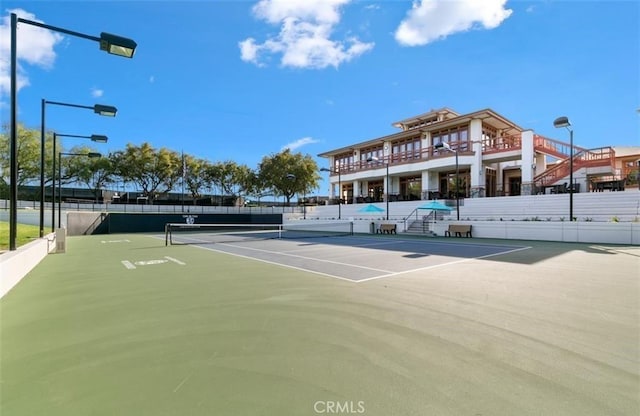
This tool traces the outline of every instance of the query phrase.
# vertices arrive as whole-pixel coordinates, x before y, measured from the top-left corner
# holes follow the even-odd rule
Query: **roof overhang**
[[[374,139],[358,143],[345,147],[318,154],[319,157],[328,157],[353,151],[357,149],[370,147],[381,144],[386,141],[402,140],[429,132],[437,131],[462,124],[469,123],[475,119],[479,119],[495,128],[504,132],[508,135],[521,133],[524,129],[492,110],[487,108],[472,113],[461,115],[418,128],[403,131]],[[449,114],[458,114],[449,109],[444,108],[439,110],[435,110],[415,117],[403,120],[394,124],[416,121],[423,117],[431,117],[438,112],[446,112]]]

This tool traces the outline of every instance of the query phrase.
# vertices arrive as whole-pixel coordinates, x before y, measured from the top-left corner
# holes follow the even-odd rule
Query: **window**
[[[362,162],[366,162],[374,157],[378,158],[381,162],[383,159],[383,149],[382,145],[378,145],[378,146],[362,149],[361,148],[360,157],[360,161]]]
[[[465,151],[469,150],[468,127],[466,126],[459,126],[444,130],[433,132],[431,135],[431,145],[434,146],[443,142],[448,143],[453,150]]]
[[[334,156],[334,170],[343,172],[348,170],[352,168],[354,162],[354,158],[352,152],[342,154]]]
[[[414,159],[419,159],[420,157],[421,139],[419,135],[415,137],[409,138],[404,140],[398,141],[392,143],[392,161],[404,161]]]

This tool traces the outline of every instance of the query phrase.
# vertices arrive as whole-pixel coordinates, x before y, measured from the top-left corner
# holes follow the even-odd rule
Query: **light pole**
[[[459,166],[458,153],[458,149],[452,149],[450,145],[446,142],[441,142],[433,146],[435,149],[439,149],[444,148],[450,151],[455,151],[455,161],[456,171],[455,178],[456,184],[455,188],[456,194],[456,206],[457,220],[460,220],[459,189]]]
[[[333,170],[329,168],[321,168],[320,170],[325,172],[329,172],[331,174],[338,174],[338,187],[339,191],[338,196],[338,218],[340,221],[341,217],[341,205],[342,197],[341,178],[341,174],[340,169],[334,170]]]
[[[303,192],[303,198],[302,202],[303,206],[303,219],[306,219],[306,201],[305,203],[306,195],[306,189],[304,189]],[[286,175],[286,177],[288,180],[295,181],[297,177],[294,174],[290,173]]]
[[[40,175],[40,209],[39,232],[40,237],[43,237],[44,233],[44,223],[45,181],[45,175],[44,171],[45,165],[45,145],[46,123],[45,114],[46,104],[87,109],[91,109],[97,114],[105,116],[115,117],[117,110],[115,107],[106,105],[97,104],[93,106],[88,106],[51,101],[43,99],[41,101],[41,142]],[[54,143],[53,157],[55,160],[55,138]],[[53,177],[55,177],[55,167],[54,165],[53,173]],[[52,184],[52,192],[56,185]]]
[[[58,225],[60,227],[62,226],[61,221],[61,202],[62,198],[61,193],[61,171],[62,161],[61,156],[83,156],[91,158],[98,158],[102,156],[100,153],[91,152],[87,153],[69,153],[59,152],[58,155],[59,164],[58,165],[58,175],[60,179],[58,182]]]
[[[570,221],[574,221],[573,210],[573,190],[574,186],[573,181],[573,131],[571,128],[571,124],[567,116],[563,116],[555,119],[553,123],[555,128],[567,128],[570,133],[570,141],[569,164],[569,181],[570,185],[569,190],[569,213]]]
[[[15,13],[11,13],[10,20],[10,108],[10,187],[9,246],[11,251],[16,250],[17,224],[18,173],[17,168],[17,26],[19,22],[62,33],[98,42],[101,50],[111,54],[132,58],[137,44],[134,40],[103,32],[97,37],[84,34],[18,17]]]
[[[389,164],[388,162],[384,162],[386,167],[386,194],[385,198],[386,204],[386,220],[389,220],[389,199],[390,195],[389,180]],[[371,157],[366,160],[369,162],[375,161],[379,162],[381,161],[378,157],[374,156]]]
[[[94,142],[102,143],[106,143],[108,140],[107,136],[99,135],[84,136],[80,135],[58,134],[54,132],[53,135],[53,146],[52,169],[52,217],[52,223],[51,228],[52,232],[55,232],[55,208],[56,192],[55,188],[56,184],[56,148],[57,138],[61,137],[80,138],[89,139]],[[58,172],[59,175],[59,169]]]

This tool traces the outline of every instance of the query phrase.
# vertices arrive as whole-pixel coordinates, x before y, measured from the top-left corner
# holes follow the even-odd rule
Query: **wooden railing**
[[[615,171],[615,151],[610,147],[603,147],[589,150],[581,149],[573,156],[573,171],[586,167],[609,166]],[[553,166],[534,178],[534,183],[538,186],[548,186],[565,177],[570,174],[570,159],[566,158]]]
[[[522,139],[520,134],[516,135],[505,136],[494,138],[489,138],[482,140],[482,150],[483,154],[488,154],[509,151],[520,150],[522,147]]]

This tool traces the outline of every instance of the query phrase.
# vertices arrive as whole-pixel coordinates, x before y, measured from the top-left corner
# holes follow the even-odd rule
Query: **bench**
[[[396,224],[380,224],[379,230],[379,233],[386,234],[396,234]]]
[[[445,232],[445,236],[451,236],[462,237],[463,233],[466,237],[472,237],[472,232],[471,234],[472,226],[470,225],[455,225],[451,224]]]

